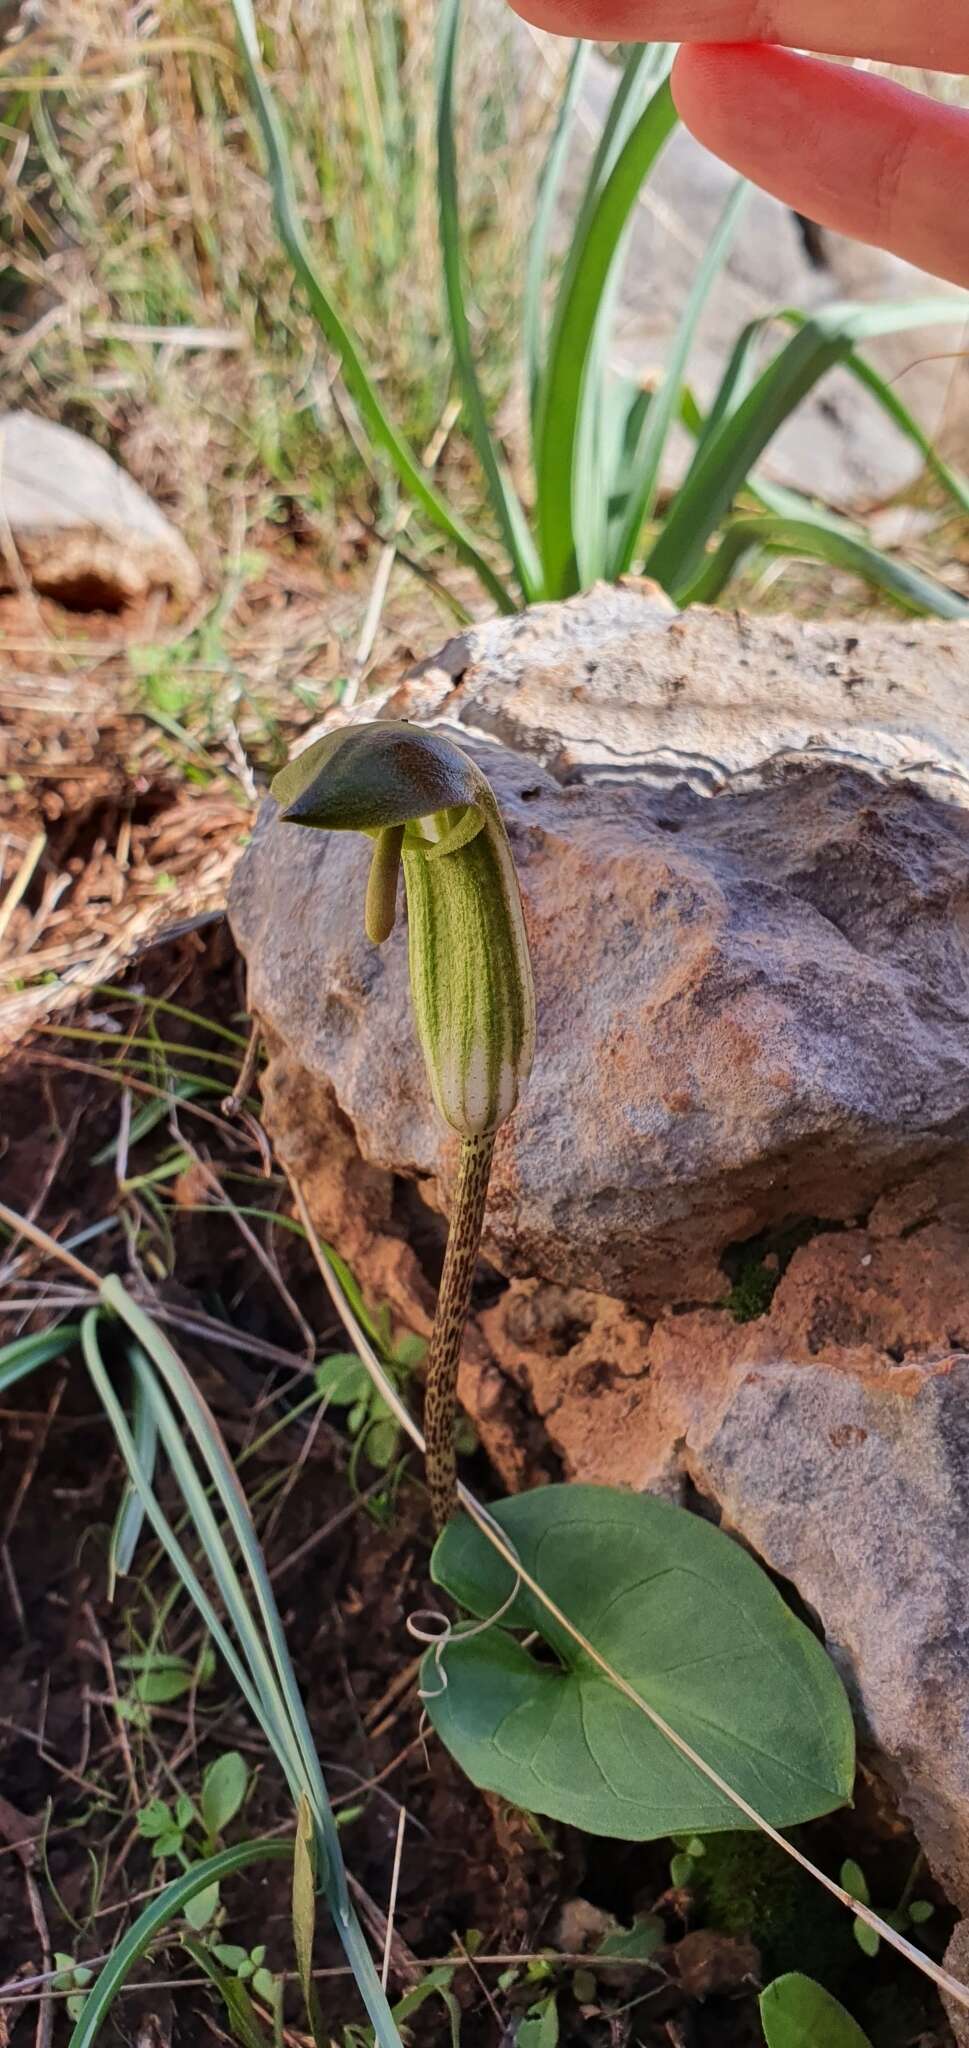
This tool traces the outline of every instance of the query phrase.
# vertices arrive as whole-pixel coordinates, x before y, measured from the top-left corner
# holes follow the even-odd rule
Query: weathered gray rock
[[[12,587],[23,573],[38,591],[81,609],[115,609],[143,598],[151,589],[166,588],[179,598],[190,599],[201,587],[200,571],[188,546],[150,498],[101,448],[65,427],[22,411],[0,415],[0,522],[7,544],[0,548],[0,589]]]
[[[388,716],[446,717],[489,770],[501,800],[522,880],[539,1000],[539,1053],[523,1106],[499,1137],[487,1246],[500,1267],[615,1295],[638,1305],[720,1299],[724,1248],[789,1219],[852,1219],[899,1177],[943,1156],[960,1175],[969,1169],[969,779],[969,724],[965,688],[969,635],[951,627],[881,627],[859,634],[697,613],[681,618],[637,588],[480,626],[383,703]],[[249,965],[251,1001],[307,1072],[330,1085],[368,1161],[447,1182],[454,1147],[432,1107],[410,1017],[404,929],[378,952],[362,933],[367,843],[281,827],[268,803],[234,882],[230,913]]]

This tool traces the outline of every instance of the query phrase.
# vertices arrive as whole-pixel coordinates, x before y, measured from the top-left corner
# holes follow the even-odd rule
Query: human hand
[[[806,48],[830,56],[858,57],[969,74],[969,0],[513,0],[519,11],[545,30],[592,39],[680,41],[671,81],[678,111],[697,139],[799,213],[865,242],[885,247],[931,273],[969,286],[969,112],[931,101],[884,79],[795,53]]]

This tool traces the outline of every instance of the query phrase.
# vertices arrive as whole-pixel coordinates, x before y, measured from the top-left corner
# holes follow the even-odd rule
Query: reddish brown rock
[[[824,1233],[795,1253],[766,1314],[744,1325],[713,1309],[663,1315],[651,1326],[617,1303],[517,1282],[480,1320],[492,1347],[542,1418],[566,1477],[666,1491],[687,1481],[768,1565],[791,1581],[817,1616],[858,1706],[862,1728],[942,1881],[969,1906],[969,1620],[965,1565],[969,1486],[969,1234],[932,1220],[913,1234],[892,1239],[863,1230]],[[478,1413],[479,1429],[489,1443],[487,1415]]]

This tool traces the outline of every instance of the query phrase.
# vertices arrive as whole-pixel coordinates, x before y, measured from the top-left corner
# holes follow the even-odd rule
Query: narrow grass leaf
[[[698,326],[711,289],[727,257],[751,186],[742,178],[735,185],[720,220],[710,238],[683,309],[663,373],[663,380],[645,415],[638,445],[631,462],[632,484],[616,547],[606,570],[611,580],[620,577],[631,568],[644,526],[654,510],[660,479],[662,462],[672,424],[678,415],[684,375]]]
[[[577,230],[582,236],[586,232],[602,189],[651,96],[669,75],[676,47],[673,43],[646,42],[631,46],[628,50],[619,75],[619,80],[591,162],[577,218]]]
[[[118,1577],[126,1576],[130,1570],[145,1518],[144,1503],[135,1485],[129,1480],[125,1486],[112,1529],[108,1557],[108,1598],[113,1601]],[[146,1397],[141,1378],[135,1373],[133,1377],[132,1412],[132,1435],[138,1463],[149,1485],[153,1484],[158,1436],[156,1418]]]
[[[475,365],[465,296],[461,240],[457,158],[454,127],[454,87],[462,0],[443,0],[439,18],[437,58],[437,147],[439,228],[445,291],[456,369],[466,416],[499,526],[526,602],[540,595],[541,568],[522,508],[492,433]]]
[[[326,1861],[326,1889],[331,1912],[380,2048],[402,2048],[371,1954],[350,1904],[338,1835],[265,1568],[242,1491],[213,1420],[172,1347],[129,1296],[117,1276],[108,1276],[101,1287],[105,1305],[119,1315],[138,1340],[131,1357],[154,1409],[162,1441],[250,1663],[251,1677],[140,1470],[131,1432],[100,1355],[97,1312],[89,1311],[81,1328],[86,1361],[148,1517],[276,1755],[297,1800],[302,1792],[310,1799]],[[181,1408],[244,1557],[270,1643],[271,1658],[267,1656],[256,1623],[248,1611],[238,1577],[168,1404],[150,1372],[153,1365]],[[140,1366],[140,1350],[152,1363]]]
[[[700,425],[695,454],[699,453],[716,435],[723,422],[737,411],[756,383],[761,345],[764,336],[781,316],[772,313],[752,320],[738,335],[712,405]]]
[[[173,1016],[199,1030],[218,1037],[244,1051],[248,1042],[245,1034],[187,1007],[153,995],[148,1002],[152,1013],[161,1012],[168,1016]],[[126,988],[122,984],[98,983],[95,993],[98,997],[122,1002],[134,1007],[141,1007],[147,1001],[142,991]]]
[[[557,116],[540,176],[527,255],[523,300],[522,320],[525,367],[533,431],[544,353],[544,320],[543,297],[552,231],[563,173],[572,136],[574,116],[587,68],[591,45],[577,40],[573,46]]]
[[[763,371],[738,406],[723,413],[717,426],[705,435],[644,567],[679,601],[699,571],[707,540],[730,509],[735,497],[773,435],[826,371],[849,355],[858,341],[927,324],[949,322],[962,311],[962,301],[938,300],[872,305],[838,304],[815,312]]]
[[[678,594],[682,604],[715,602],[746,553],[758,548],[821,561],[856,574],[909,612],[954,620],[969,620],[969,602],[934,579],[880,551],[820,516],[795,519],[768,514],[736,518],[727,525],[719,547],[693,582]]]
[[[348,1911],[345,1878],[335,1825],[263,1559],[244,1494],[215,1422],[173,1347],[129,1295],[116,1275],[107,1276],[101,1296],[136,1335],[188,1426],[194,1444],[210,1477],[245,1565],[265,1633],[265,1642],[248,1608],[245,1594],[205,1493],[169,1410],[156,1408],[163,1441],[193,1519],[216,1570],[220,1592],[247,1656],[266,1711],[277,1701],[275,1747],[282,1747],[290,1760],[290,1782],[296,1798],[302,1779],[313,1797],[314,1815],[334,1864],[332,1877],[339,1915]]]
[[[393,2008],[395,2021],[405,2022],[431,1998],[437,1996],[442,2000],[448,2013],[452,2048],[461,2048],[461,2009],[450,1987],[454,1972],[449,1966],[439,1965],[429,1971],[425,1977],[402,1997]]]
[[[132,1117],[129,1133],[129,1146],[133,1146],[172,1113],[172,1103],[164,1099],[147,1104]],[[193,1099],[200,1091],[200,1082],[195,1080],[173,1084],[170,1094],[178,1100],[185,1101]],[[91,1164],[95,1166],[106,1164],[117,1156],[119,1141],[116,1136],[92,1155]]]
[[[99,1316],[90,1310],[82,1326],[81,1336],[86,1364],[152,1528],[201,1615],[256,1720],[289,1778],[291,1766],[273,1716],[267,1711],[252,1678],[246,1670],[218,1614],[162,1510],[139,1463],[135,1444],[122,1406],[117,1397],[101,1355],[99,1339]],[[158,1423],[165,1406],[157,1386],[154,1391],[155,1416]],[[145,1374],[145,1399],[152,1401],[150,1378]],[[164,1442],[166,1430],[160,1430]]]
[[[118,1944],[102,1968],[87,1997],[86,2003],[70,2038],[69,2048],[91,2048],[110,2012],[112,2005],[140,1960],[163,1931],[183,1915],[186,1905],[207,1887],[263,1861],[287,1861],[293,1852],[288,1841],[252,1841],[225,1850],[192,1866],[173,1881],[152,1900]]]
[[[938,452],[931,438],[924,430],[890,383],[862,357],[851,351],[844,358],[844,368],[869,391],[904,436],[910,440],[920,452],[928,468],[961,510],[969,513],[969,480],[954,469]],[[788,309],[782,316],[790,325],[803,327],[805,316]]]
[[[0,1393],[5,1394],[20,1380],[41,1366],[62,1355],[71,1348],[80,1336],[80,1326],[69,1322],[54,1329],[29,1335],[13,1340],[0,1350]]]
[[[932,441],[890,383],[861,356],[850,348],[842,357],[842,368],[867,389],[905,437],[918,449],[929,470],[962,510],[969,511],[969,481],[944,460]],[[809,317],[794,309],[787,308],[751,322],[739,338],[715,400],[699,438],[699,446],[715,432],[723,418],[736,409],[752,386],[756,373],[756,360],[761,340],[770,327],[779,322],[800,331],[806,324]]]
[[[472,568],[499,608],[508,613],[516,609],[513,597],[476,546],[473,539],[425,475],[412,450],[390,421],[355,341],[317,274],[300,218],[285,130],[263,69],[252,0],[231,0],[247,82],[268,157],[275,214],[280,238],[325,339],[340,358],[344,380],[375,448],[380,449],[390,460],[402,485],[436,528],[446,536],[462,559]]]
[[[595,405],[597,394],[585,382],[604,297],[631,210],[644,180],[675,126],[677,118],[668,82],[663,80],[636,123],[587,217],[579,222],[560,289],[550,342],[548,364],[542,387],[536,463],[537,515],[546,596],[565,597],[577,588],[575,513],[576,454],[582,439],[582,404]]]

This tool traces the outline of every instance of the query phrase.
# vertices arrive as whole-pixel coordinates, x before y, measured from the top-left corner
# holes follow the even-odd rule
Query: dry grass
[[[453,630],[454,602],[481,602],[422,535],[397,531],[403,553],[385,589],[372,536],[402,524],[389,477],[368,468],[341,383],[281,255],[226,0],[173,0],[164,9],[105,0],[41,0],[26,8],[0,60],[0,364],[4,405],[32,407],[95,438],[125,465],[180,527],[202,563],[207,595],[192,619],[144,609],[121,620],[76,620],[27,594],[0,600],[0,1035],[6,1044],[110,974],[160,931],[221,904],[259,781],[347,679],[425,650]],[[300,194],[312,242],[399,424],[445,471],[448,494],[476,511],[477,473],[456,427],[435,230],[433,0],[276,0],[260,11],[266,54],[293,139]],[[490,402],[498,406],[510,386],[515,323],[508,320],[548,102],[522,105],[498,8],[489,20],[470,14],[463,67],[463,183]],[[443,603],[435,578],[442,565],[453,603]]]
[[[34,406],[103,440],[174,516],[217,583],[219,549],[240,518],[286,517],[295,502],[326,545],[333,537],[338,507],[364,492],[373,513],[383,502],[346,432],[344,395],[278,250],[258,143],[239,74],[229,8],[218,0],[178,0],[164,9],[119,9],[115,0],[47,0],[39,27],[5,52],[8,87],[0,136],[0,241],[11,251],[0,274],[4,399]],[[266,51],[294,141],[299,184],[312,240],[399,422],[421,446],[434,434],[448,401],[450,373],[436,247],[433,130],[433,1],[277,0],[261,12]],[[498,16],[469,18],[464,83],[465,199],[493,399],[500,401],[510,373],[509,297],[514,287],[542,109],[522,108],[512,88],[513,53]]]
[[[251,824],[258,788],[292,744],[362,669],[376,683],[447,637],[454,620],[431,591],[398,563],[375,613],[375,563],[362,559],[325,573],[309,551],[292,547],[251,559],[245,580],[232,588],[230,603],[201,614],[196,626],[154,616],[77,621],[84,629],[65,636],[63,615],[53,602],[0,596],[0,1055],[46,1019],[64,1011],[186,921],[221,912],[231,871]],[[470,577],[454,581],[469,606],[481,601]]]

